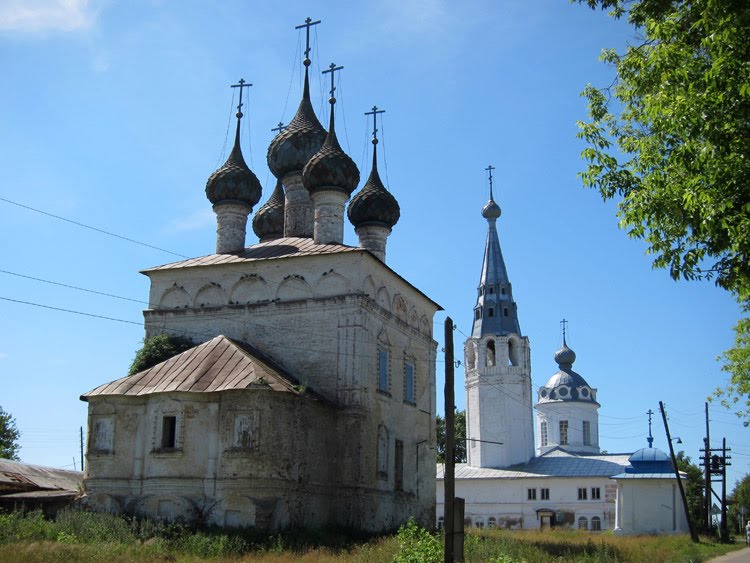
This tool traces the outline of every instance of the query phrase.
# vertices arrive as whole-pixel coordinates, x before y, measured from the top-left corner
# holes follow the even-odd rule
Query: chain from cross
[[[489,185],[490,195],[490,199],[494,198],[493,197],[493,179],[492,172],[495,168],[495,167],[491,165],[487,165],[489,166],[484,170],[488,171]]]
[[[365,112],[365,116],[373,115],[373,121],[374,119],[373,128],[373,134],[372,132],[373,137],[372,144],[378,144],[377,134],[378,130],[377,125],[377,115],[380,114],[385,113],[385,110],[380,109],[376,106],[373,106],[371,112]]]
[[[345,67],[341,66],[336,66],[333,62],[329,65],[329,69],[322,71],[322,74],[331,73],[331,83],[330,98],[329,102],[333,105],[336,100],[334,96],[335,90],[336,90],[335,86],[334,77],[335,71],[341,70]]]
[[[271,129],[272,132],[282,132],[283,130],[287,128],[288,127],[284,125],[283,122],[280,121],[277,126],[277,127]]]
[[[250,83],[246,83],[242,77],[237,84],[231,85],[232,88],[240,88],[239,102],[237,108],[237,117],[239,118],[243,117],[242,108],[243,105],[242,100],[243,90],[246,86],[248,88],[254,85]]]
[[[310,17],[307,17],[304,24],[299,25],[294,28],[299,29],[306,28],[306,39],[305,58],[304,62],[305,66],[309,66],[310,62],[309,56],[310,50],[310,28],[322,22],[320,20],[312,21]]]

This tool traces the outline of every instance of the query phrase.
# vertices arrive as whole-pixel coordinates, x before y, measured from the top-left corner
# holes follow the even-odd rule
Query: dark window
[[[503,313],[505,317],[506,315],[506,318],[509,314],[509,312],[508,308],[504,308]]]
[[[412,364],[406,363],[404,367],[404,401],[411,404],[415,404],[415,386],[414,367]]]
[[[394,479],[394,489],[397,491],[403,491],[403,477],[404,455],[404,448],[403,441],[399,440],[395,440]]]
[[[578,521],[578,526],[579,530],[588,530],[588,523],[587,518],[583,517],[580,517]]]
[[[494,294],[494,288],[492,287],[489,288],[489,293],[492,294]]]
[[[475,319],[477,319],[477,320],[481,318],[481,309],[477,309],[476,311],[475,309]]]
[[[176,440],[176,416],[164,416],[162,425],[161,446],[163,448],[175,448]]]
[[[542,488],[541,491],[541,500],[549,500],[549,488]]]
[[[596,517],[592,517],[591,522],[591,530],[594,531],[601,531],[601,520],[600,518],[595,516]]]
[[[382,349],[378,351],[379,361],[379,377],[378,388],[379,390],[387,393],[389,388],[388,365],[388,352]]]
[[[568,445],[568,420],[563,420],[559,422],[559,445]]]
[[[491,306],[488,310],[488,317],[493,317],[494,315],[494,310]]]
[[[578,500],[587,500],[587,489],[585,488],[578,488]]]
[[[527,489],[527,499],[530,500],[536,500],[537,496],[537,490],[534,488],[531,488]]]
[[[598,500],[601,498],[600,495],[600,487],[596,487],[591,489],[591,499],[594,500]]]
[[[501,290],[501,292],[504,296],[506,293],[506,289],[504,287]]]
[[[495,359],[496,355],[495,344],[493,340],[489,340],[487,343],[486,351],[485,364],[487,367],[491,367],[495,366]]]

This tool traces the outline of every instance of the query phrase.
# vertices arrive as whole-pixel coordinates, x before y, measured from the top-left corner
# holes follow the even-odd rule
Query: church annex
[[[89,405],[86,488],[88,504],[97,509],[175,520],[275,530],[291,526],[343,526],[372,531],[393,529],[411,517],[427,527],[435,522],[435,342],[432,336],[433,315],[440,307],[386,264],[386,241],[400,216],[399,204],[380,179],[377,168],[377,129],[374,125],[372,170],[359,192],[359,169],[339,145],[335,132],[333,74],[340,69],[331,64],[331,114],[327,131],[314,114],[309,95],[309,28],[316,23],[308,18],[304,89],[298,111],[288,126],[280,130],[268,149],[267,164],[277,180],[275,189],[252,217],[252,227],[261,242],[245,247],[247,218],[262,198],[260,182],[245,162],[240,145],[241,93],[234,146],[227,161],[209,177],[205,191],[217,217],[216,253],[144,270],[150,281],[149,309],[144,312],[146,337],[164,333],[190,337],[196,346],[147,370],[99,386],[80,397]],[[343,239],[345,214],[356,230],[360,246],[345,245]]]

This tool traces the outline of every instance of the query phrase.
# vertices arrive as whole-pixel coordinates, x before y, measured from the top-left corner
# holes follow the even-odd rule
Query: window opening
[[[578,500],[587,500],[587,490],[584,486],[584,488],[578,488]]]
[[[389,388],[388,366],[389,362],[388,351],[380,349],[378,354],[379,358],[379,377],[378,388],[379,390],[387,393]]]
[[[548,434],[547,423],[546,421],[542,421],[540,427],[540,436],[541,446],[547,446],[548,444]]]
[[[601,531],[601,520],[600,518],[595,516],[591,518],[591,530],[594,531]]]
[[[491,367],[495,366],[495,344],[493,340],[489,340],[487,343],[486,352],[486,366]]]
[[[530,488],[528,489],[527,490],[527,500],[536,500],[537,496],[537,490],[534,488]]]
[[[590,421],[583,420],[583,444],[587,446],[591,446],[591,425]]]
[[[600,488],[598,487],[592,487],[591,492],[591,499],[594,500],[600,500],[601,496],[600,495]]]
[[[394,479],[394,489],[397,491],[403,491],[403,476],[404,454],[404,448],[403,441],[399,440],[395,440]]]
[[[563,420],[559,422],[559,438],[560,436],[559,443],[561,445],[568,445],[568,420]]]
[[[504,308],[503,311],[504,316],[509,316],[509,312],[508,308]]]
[[[550,489],[548,488],[542,488],[541,491],[541,500],[549,500],[550,497],[549,496]]]
[[[411,363],[406,363],[404,367],[404,401],[411,404],[415,404],[415,384],[414,367]]]
[[[161,448],[175,448],[176,440],[176,416],[164,416],[162,423]]]
[[[579,530],[588,530],[588,523],[587,518],[581,516],[578,520],[578,526]]]
[[[488,310],[488,317],[493,317],[494,315],[494,310],[491,306]]]

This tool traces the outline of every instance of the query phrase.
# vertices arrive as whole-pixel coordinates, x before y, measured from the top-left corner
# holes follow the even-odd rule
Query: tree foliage
[[[465,463],[467,460],[466,439],[466,415],[465,411],[458,411],[456,408],[454,418],[455,434],[454,463]],[[437,450],[437,459],[438,463],[445,463],[445,456],[446,438],[445,419],[439,415],[436,418]]]
[[[730,530],[735,524],[739,527],[736,530],[744,534],[746,522],[750,520],[750,474],[746,474],[740,481],[736,482],[732,491],[730,497],[734,502],[729,506],[728,513],[728,519]],[[744,516],[743,513],[743,506],[744,508]]]
[[[605,49],[601,58],[616,69],[616,80],[607,88],[586,87],[583,93],[589,104],[589,120],[579,122],[579,136],[588,143],[582,154],[588,164],[581,176],[585,186],[597,189],[604,200],[617,199],[620,225],[632,237],[645,240],[655,267],[668,269],[673,279],[712,279],[719,286],[733,293],[745,310],[750,310],[750,2],[739,0],[577,0],[591,7],[609,9],[614,18],[626,15],[642,39],[639,44],[627,47],[623,53]],[[728,399],[731,404],[739,397],[746,401],[741,415],[747,418],[750,401],[746,392],[750,380],[747,368],[750,321],[743,319],[737,324],[735,347],[723,355],[724,367],[732,376]]]
[[[4,459],[19,460],[18,453],[20,449],[18,442],[21,434],[16,425],[15,419],[0,407],[0,458]]]
[[[132,375],[141,371],[145,370],[178,354],[195,346],[190,339],[184,337],[165,334],[160,334],[144,340],[143,348],[137,351],[134,359],[130,367],[128,375]]]
[[[705,484],[703,470],[692,462],[690,457],[686,455],[684,451],[679,451],[676,455],[677,464],[679,471],[687,473],[687,480],[683,483],[688,506],[688,510],[693,526],[697,529],[703,526],[705,519],[704,515],[705,513],[704,494]]]

